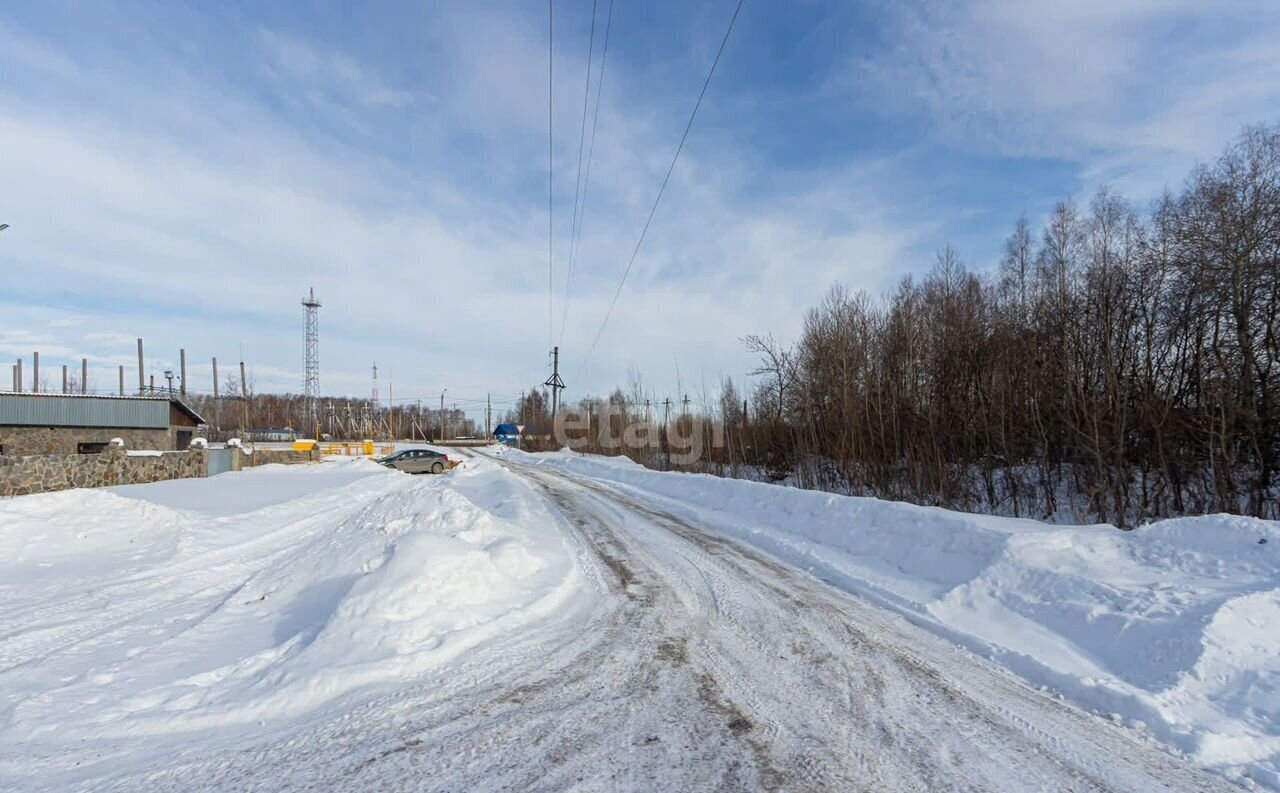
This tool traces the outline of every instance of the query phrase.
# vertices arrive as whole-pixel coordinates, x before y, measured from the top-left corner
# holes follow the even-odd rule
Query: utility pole
[[[87,358],[82,358],[81,377],[81,394],[87,394]]]
[[[68,393],[68,372],[67,365],[63,363],[62,368],[62,392],[64,395]]]
[[[138,371],[138,386],[139,394],[143,394],[145,391],[144,368],[144,359],[143,342],[142,338],[137,338],[137,345]]]
[[[394,385],[392,381],[389,385],[389,441],[394,442],[395,438],[394,425],[394,393],[393,391]]]
[[[660,449],[664,451],[666,455],[666,468],[670,467],[669,416],[671,401],[669,397],[664,398],[664,421],[659,437]]]
[[[651,436],[652,432],[651,406],[650,399],[646,398],[644,403],[645,409],[645,438],[646,460],[649,452],[651,452],[652,440]]]
[[[23,360],[19,357],[16,362],[16,391],[20,393],[23,391]]]
[[[118,367],[119,387],[119,395],[123,397],[125,388],[124,383],[125,378],[124,373],[124,365],[120,364]]]
[[[440,441],[443,442],[445,435],[445,429],[446,423],[445,419],[444,404],[445,394],[448,389],[444,389],[441,394],[440,403]]]
[[[247,380],[245,364],[242,359],[240,362],[241,386],[242,416],[242,431],[248,429],[249,423]]]
[[[212,360],[213,394],[215,422],[215,427],[220,429],[220,406],[218,396],[219,388],[217,366],[217,360],[215,355]]]
[[[39,393],[40,389],[39,374],[39,352],[33,352],[33,384],[32,393]]]
[[[492,425],[491,414],[492,416],[491,393],[486,393],[486,407],[485,430],[485,438],[487,439],[491,436]]]
[[[559,354],[557,345],[552,350],[553,360],[553,373],[544,383],[545,386],[550,386],[552,393],[552,402],[551,417],[553,428],[559,405],[559,391],[565,388],[565,385],[559,374],[558,368]]]
[[[187,375],[186,368],[185,349],[180,349],[179,395],[185,400],[186,396],[186,387]]]

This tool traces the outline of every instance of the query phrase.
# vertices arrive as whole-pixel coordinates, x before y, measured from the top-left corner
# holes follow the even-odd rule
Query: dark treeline
[[[754,390],[746,401],[726,379],[718,397],[672,402],[646,392],[636,373],[628,391],[582,401],[567,410],[596,417],[574,446],[585,451],[628,455],[644,464],[788,481],[799,486],[977,511],[1045,518],[1097,519],[1128,527],[1148,518],[1225,511],[1277,519],[1280,397],[1280,132],[1279,128],[1249,128],[1213,163],[1195,168],[1178,194],[1166,193],[1143,214],[1111,190],[1100,190],[1085,207],[1068,200],[1058,205],[1038,230],[1019,220],[996,267],[975,273],[947,246],[922,281],[909,277],[880,299],[836,285],[806,316],[800,337],[791,345],[763,335],[743,339],[759,359]],[[522,414],[538,448],[553,446],[545,395],[537,393]],[[629,444],[600,444],[607,409],[610,423],[648,425]],[[687,437],[701,433],[697,463],[672,466],[672,437]],[[701,418],[701,429],[680,425]]]
[[[1110,190],[1100,190],[1085,207],[1067,200],[1057,206],[1039,230],[1020,220],[1008,240],[999,266],[986,274],[968,270],[950,246],[939,253],[930,273],[921,280],[907,278],[881,300],[837,286],[807,315],[800,338],[791,347],[766,336],[744,340],[760,356],[748,460],[801,484],[959,508],[1040,517],[1066,512],[1122,524],[1173,514],[1222,511],[1280,518],[1276,497],[1280,428],[1277,316],[1280,311],[1280,132],[1280,127],[1247,129],[1214,163],[1195,168],[1180,193],[1167,193],[1143,214]]]

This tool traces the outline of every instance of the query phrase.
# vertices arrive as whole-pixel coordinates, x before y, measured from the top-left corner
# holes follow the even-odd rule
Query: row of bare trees
[[[1249,128],[1213,163],[1195,168],[1179,194],[1166,193],[1145,215],[1105,188],[1084,207],[1063,201],[1037,232],[1024,218],[1015,227],[998,268],[988,273],[971,272],[948,246],[923,280],[904,279],[895,291],[880,300],[836,286],[808,313],[799,340],[789,346],[765,335],[744,340],[759,355],[751,462],[801,484],[960,508],[1042,517],[1069,514],[1130,525],[1145,518],[1216,511],[1279,517],[1277,470],[1280,451],[1280,132],[1280,128]]]
[[[308,427],[306,397],[298,393],[256,393],[251,378],[247,380],[243,393],[239,379],[227,378],[217,399],[210,394],[189,392],[184,399],[210,424],[207,433],[213,441],[235,437],[255,438],[274,437],[273,431],[289,430],[298,437],[320,436],[343,440],[382,439],[389,438],[394,427],[395,438],[423,441],[438,439],[445,430],[449,437],[476,435],[485,431],[461,409],[446,407],[442,418],[441,411],[410,402],[396,404],[393,408],[384,403],[375,404],[369,399],[355,399],[348,397],[320,397],[317,401],[316,425]]]

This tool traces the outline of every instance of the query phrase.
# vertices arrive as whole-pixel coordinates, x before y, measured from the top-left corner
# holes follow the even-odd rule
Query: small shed
[[[0,454],[12,455],[94,453],[101,451],[112,438],[121,438],[127,447],[135,449],[180,450],[188,447],[198,427],[207,422],[186,403],[173,397],[58,394],[22,392],[0,392]]]
[[[518,446],[521,435],[523,430],[523,426],[511,423],[503,423],[496,426],[493,433],[495,440],[502,444],[512,446]]]

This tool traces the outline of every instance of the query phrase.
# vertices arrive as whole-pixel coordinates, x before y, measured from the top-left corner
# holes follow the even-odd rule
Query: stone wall
[[[82,487],[97,487],[203,477],[207,474],[207,452],[201,449],[179,452],[164,452],[155,455],[131,456],[122,447],[110,446],[99,454],[0,455],[0,496],[12,496]]]
[[[7,453],[0,455],[0,497],[20,495],[85,487],[98,487],[204,477],[208,475],[208,450],[193,447],[190,451],[166,451],[150,454],[129,454],[125,447],[110,446],[97,454],[39,454],[17,455]],[[292,464],[312,462],[319,459],[318,449],[312,452],[296,452],[290,449],[259,449],[250,454],[235,448],[232,458],[232,471],[267,464]],[[128,435],[122,432],[110,436],[128,439]],[[134,431],[139,433],[164,431]]]
[[[54,427],[20,427],[0,427],[0,459],[10,456],[68,454],[77,454],[79,443],[106,443],[115,438],[122,438],[127,448],[140,449],[171,450],[176,445],[172,429],[130,429]]]
[[[318,453],[314,454],[310,452],[298,452],[291,449],[263,449],[259,448],[250,453],[242,453],[243,459],[240,467],[248,467],[269,464],[294,464],[310,462],[319,459]]]

